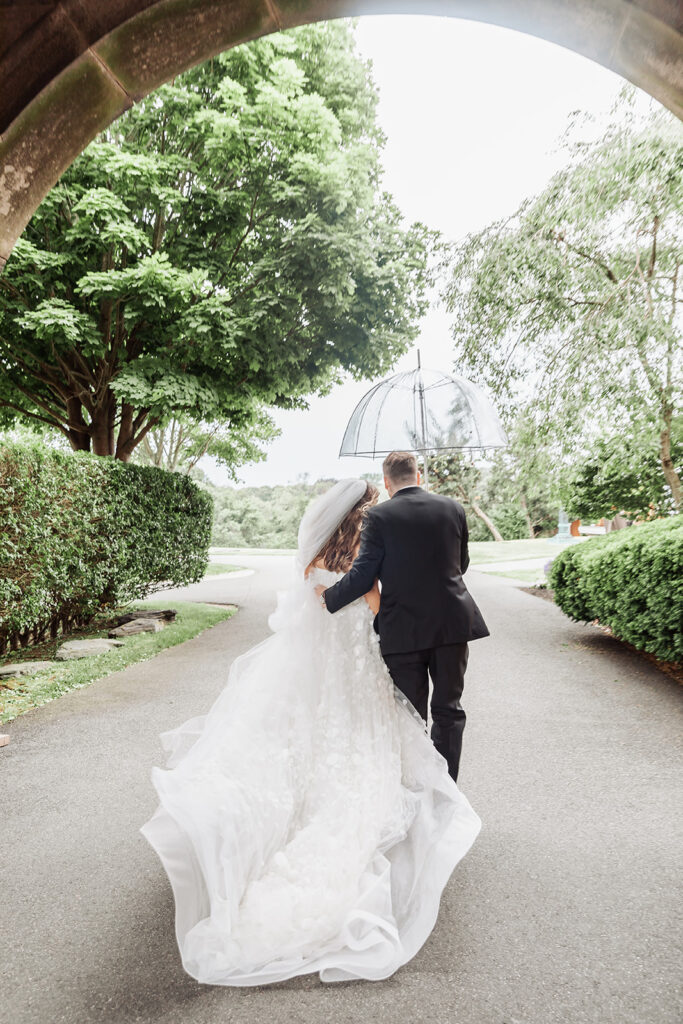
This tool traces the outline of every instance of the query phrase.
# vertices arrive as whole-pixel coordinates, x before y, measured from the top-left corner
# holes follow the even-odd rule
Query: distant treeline
[[[212,545],[220,547],[296,548],[299,521],[311,499],[329,489],[336,481],[331,478],[317,480],[312,483],[302,480],[290,485],[247,487],[219,487],[209,484],[204,477],[204,486],[214,499],[214,519]],[[492,479],[490,486],[482,488],[482,494],[476,496],[500,526],[502,537],[507,540],[541,533],[538,527],[531,533],[518,502],[511,496],[502,496],[496,481]],[[464,500],[471,540],[493,540],[490,531],[468,502]],[[543,523],[543,533],[552,533],[556,522],[556,510],[543,510],[539,517]],[[380,500],[386,497],[380,474],[364,474],[380,489]]]
[[[299,522],[310,500],[328,489],[336,482],[332,479],[323,479],[313,483],[303,482],[287,485],[235,488],[209,485],[207,489],[214,498],[214,520],[212,542],[214,546],[227,547],[296,548]]]

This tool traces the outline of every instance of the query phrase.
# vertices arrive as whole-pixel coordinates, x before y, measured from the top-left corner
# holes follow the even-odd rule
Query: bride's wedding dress
[[[265,984],[316,971],[324,982],[386,978],[415,954],[433,929],[444,884],[479,832],[480,820],[447,772],[446,762],[432,745],[421,718],[394,685],[382,660],[369,605],[362,598],[332,616],[322,608],[312,588],[318,583],[329,586],[343,575],[318,568],[292,589],[279,595],[277,609],[269,620],[274,634],[233,663],[226,685],[207,715],[195,718],[160,737],[170,756],[167,770],[153,768],[152,777],[161,804],[141,830],[163,862],[175,895],[176,935],[185,970],[200,982],[240,986]]]

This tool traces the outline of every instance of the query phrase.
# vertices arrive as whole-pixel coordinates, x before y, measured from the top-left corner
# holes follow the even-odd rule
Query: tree
[[[327,479],[310,483],[300,480],[296,484],[286,485],[236,488],[208,486],[208,490],[214,501],[214,521],[212,543],[217,546],[251,546],[271,548],[296,548],[299,524],[307,505],[313,498],[329,489],[335,481]]]
[[[533,418],[522,411],[517,417],[509,420],[507,432],[509,445],[494,454],[491,470],[486,479],[486,499],[497,512],[497,504],[518,508],[526,528],[523,535],[533,538],[556,527],[560,498],[558,486],[558,461],[552,445],[538,430]]]
[[[430,485],[433,491],[456,498],[473,512],[484,524],[496,541],[502,541],[503,537],[496,525],[479,503],[480,497],[478,493],[482,478],[481,468],[466,459],[460,451],[454,451],[447,454],[428,457],[428,466]]]
[[[246,464],[263,461],[267,454],[261,446],[281,433],[272,420],[265,412],[259,412],[252,421],[238,429],[233,428],[231,422],[196,423],[185,417],[175,417],[168,422],[150,430],[134,454],[135,461],[190,475],[204,455],[212,456],[227,470],[233,480],[237,480],[237,469]]]
[[[258,407],[303,407],[305,394],[326,392],[345,370],[357,379],[385,372],[415,336],[429,280],[427,256],[434,235],[418,224],[406,229],[391,197],[381,191],[379,153],[383,140],[375,118],[377,96],[368,65],[357,56],[349,24],[335,21],[273,36],[233,49],[182,75],[142,101],[87,148],[48,195],[15,248],[0,281],[0,425],[27,418],[56,427],[75,448],[127,460],[149,432],[177,416],[200,422],[229,422],[233,431],[248,428]]]
[[[454,248],[448,260],[447,306],[456,315],[453,327],[459,365],[481,373],[511,417],[524,407],[540,440],[557,445],[560,454],[574,457],[602,435],[655,429],[658,435],[660,471],[678,509],[681,503],[681,483],[672,456],[674,410],[681,395],[681,276],[683,224],[683,139],[678,122],[663,109],[640,122],[622,99],[618,117],[598,141],[572,146],[572,159],[538,197],[523,204],[509,221],[494,223]]]
[[[649,519],[671,511],[672,499],[664,485],[660,467],[657,438],[647,435],[632,435],[626,439],[620,436],[602,439],[595,443],[587,457],[570,467],[562,481],[562,502],[572,516],[590,520],[604,517],[611,518],[618,512],[632,519]],[[672,446],[672,458],[678,473],[683,465],[683,433],[678,429],[677,439]]]
[[[534,435],[521,422],[509,431],[510,447],[494,452],[481,484],[481,503],[494,520],[505,539],[515,539],[525,537],[532,539],[556,527],[559,502],[553,469],[546,448],[534,444]]]

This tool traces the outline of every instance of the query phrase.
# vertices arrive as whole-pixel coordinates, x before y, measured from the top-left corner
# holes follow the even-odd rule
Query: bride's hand
[[[364,595],[365,599],[372,611],[374,615],[378,615],[380,604],[380,596],[379,583],[376,578],[372,588],[372,589]]]

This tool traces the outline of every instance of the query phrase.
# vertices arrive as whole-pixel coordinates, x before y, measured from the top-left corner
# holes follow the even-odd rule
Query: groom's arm
[[[369,592],[372,588],[380,570],[384,556],[384,546],[378,528],[369,515],[362,532],[359,553],[348,573],[339,581],[324,591],[325,605],[330,612],[335,612]]]

